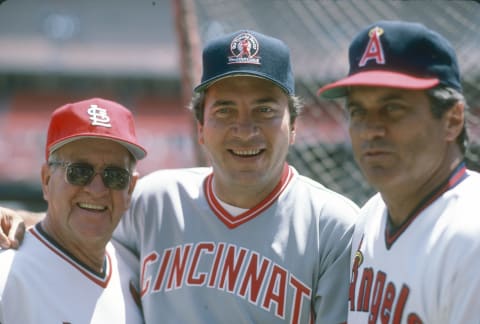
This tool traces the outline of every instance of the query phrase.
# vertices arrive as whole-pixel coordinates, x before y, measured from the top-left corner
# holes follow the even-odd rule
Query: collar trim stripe
[[[285,164],[282,174],[281,180],[279,182],[269,195],[262,201],[254,207],[239,215],[234,217],[234,216],[224,209],[216,198],[213,191],[213,172],[206,179],[204,183],[204,188],[207,201],[214,214],[229,228],[233,229],[253,219],[273,204],[288,185],[293,177],[294,173],[291,167],[287,164]]]
[[[99,274],[93,271],[74,258],[68,253],[64,250],[54,241],[42,230],[39,223],[35,226],[30,228],[29,231],[35,238],[43,244],[54,253],[80,272],[86,277],[95,283],[103,288],[107,287],[111,277],[112,273],[111,258],[108,252],[106,250],[103,272],[103,274]]]

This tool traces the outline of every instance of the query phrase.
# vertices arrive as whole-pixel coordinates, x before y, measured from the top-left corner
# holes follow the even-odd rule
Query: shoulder
[[[119,267],[119,271],[138,273],[140,271],[139,266],[139,260],[137,256],[129,249],[114,238],[112,238],[107,246],[107,250],[110,256],[114,259],[114,263]]]
[[[346,196],[340,193],[328,188],[322,184],[308,177],[301,175],[297,173],[297,182],[294,186],[294,190],[299,190],[310,195],[314,196],[316,200],[320,202],[329,204],[345,206],[346,208],[355,210],[357,213],[359,208],[356,203]]]
[[[367,226],[367,223],[375,223],[379,221],[378,215],[383,215],[386,210],[386,206],[380,194],[381,193],[376,193],[363,204],[360,209],[357,221],[356,222],[356,227],[358,228]]]
[[[0,249],[0,292],[3,291],[8,281],[16,280],[19,276],[22,280],[24,276],[28,276],[27,274],[32,272],[32,267],[36,264],[34,256],[37,256],[37,250],[32,249],[32,238],[30,233],[26,231],[24,241],[18,250],[13,249],[3,250]]]
[[[210,167],[199,167],[197,168],[169,169],[158,170],[146,175],[139,179],[135,188],[135,192],[150,192],[148,191],[158,192],[158,190],[172,188],[182,186],[194,187],[202,184],[205,177],[212,172]]]
[[[4,286],[4,283],[12,266],[13,261],[18,251],[13,249],[9,249],[7,250],[0,250],[0,288]]]
[[[197,167],[193,168],[166,169],[158,170],[144,176],[138,181],[144,185],[155,183],[159,180],[165,180],[169,182],[178,182],[190,180],[193,181],[204,178],[213,171],[210,167]]]
[[[480,174],[477,172],[468,170],[467,173],[468,176],[447,195],[443,202],[443,213],[446,220],[448,220],[447,232],[455,233],[480,246],[480,217],[478,217],[478,210],[480,207],[479,193],[480,185]]]
[[[478,213],[478,209],[480,206],[479,194],[480,182],[480,173],[468,170],[467,173],[467,177],[457,185],[448,191],[439,199],[442,203],[440,205],[445,212],[452,213],[453,221],[457,218],[465,218],[463,221],[473,223],[480,223],[480,218],[476,216]]]
[[[461,195],[465,195],[467,197],[471,197],[467,194],[473,194],[477,196],[478,195],[478,191],[480,187],[480,173],[475,171],[469,170],[467,170],[467,176],[464,181],[463,181],[456,187],[456,191]]]
[[[349,198],[344,195],[337,192],[326,187],[320,183],[310,178],[297,173],[292,186],[291,191],[298,201],[304,203],[308,201],[313,207],[321,210],[321,215],[324,217],[330,217],[341,220],[347,223],[352,223],[357,217],[359,210],[358,205]]]

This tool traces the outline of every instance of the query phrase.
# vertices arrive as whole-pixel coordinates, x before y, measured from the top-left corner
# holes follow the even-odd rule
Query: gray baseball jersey
[[[138,261],[135,256],[119,244],[108,243],[103,274],[96,273],[84,265],[60,247],[41,230],[40,223],[26,233],[24,241],[19,250],[7,250],[0,252],[0,324],[36,324],[41,323],[104,324],[108,323],[123,324],[138,324],[143,323],[138,298],[132,294],[131,283],[135,284],[138,280]]]
[[[358,209],[350,200],[299,174],[290,166],[285,165],[282,179],[275,189],[259,204],[235,217],[226,211],[213,193],[211,168],[201,168],[158,171],[144,177],[137,183],[130,210],[123,218],[115,234],[116,238],[139,255],[141,262],[140,290],[146,323],[280,323],[310,323],[315,320],[319,323],[338,323],[346,321],[347,309],[351,236]]]
[[[348,323],[378,323],[409,324],[432,323],[439,324],[480,323],[480,222],[479,211],[480,173],[467,171],[462,164],[441,187],[433,192],[414,210],[405,224],[394,231],[388,229],[388,211],[379,193],[375,196],[363,207],[354,233],[352,247],[352,269]]]

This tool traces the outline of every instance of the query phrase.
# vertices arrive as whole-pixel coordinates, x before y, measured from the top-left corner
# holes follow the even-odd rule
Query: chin
[[[395,175],[395,171],[393,170],[381,167],[369,167],[363,169],[363,174],[366,179],[372,186],[376,187],[381,186],[388,183],[392,181]]]

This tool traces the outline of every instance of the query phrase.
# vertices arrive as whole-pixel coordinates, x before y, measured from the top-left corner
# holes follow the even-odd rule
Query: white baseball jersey
[[[351,280],[348,323],[376,323],[437,324],[480,323],[480,195],[480,174],[466,170],[463,163],[443,185],[426,197],[412,213],[407,221],[400,227],[393,231],[389,230],[387,209],[379,194],[375,195],[363,208],[353,236],[351,263]]]
[[[311,323],[315,318],[318,323],[338,323],[346,321],[349,277],[349,261],[353,223],[358,211],[357,206],[346,198],[299,174],[291,167],[285,165],[283,176],[276,188],[261,203],[235,217],[224,209],[213,193],[211,168],[201,168],[158,171],[143,178],[137,183],[130,210],[123,218],[116,232],[116,238],[138,253],[141,260],[141,296],[146,323],[258,323]]]
[[[0,252],[0,324],[7,324],[124,324],[143,323],[141,312],[130,291],[130,281],[138,281],[138,260],[121,245],[108,243],[103,274],[95,273],[87,268],[52,241],[42,230],[38,223],[34,228],[29,229],[19,250],[7,250]]]

